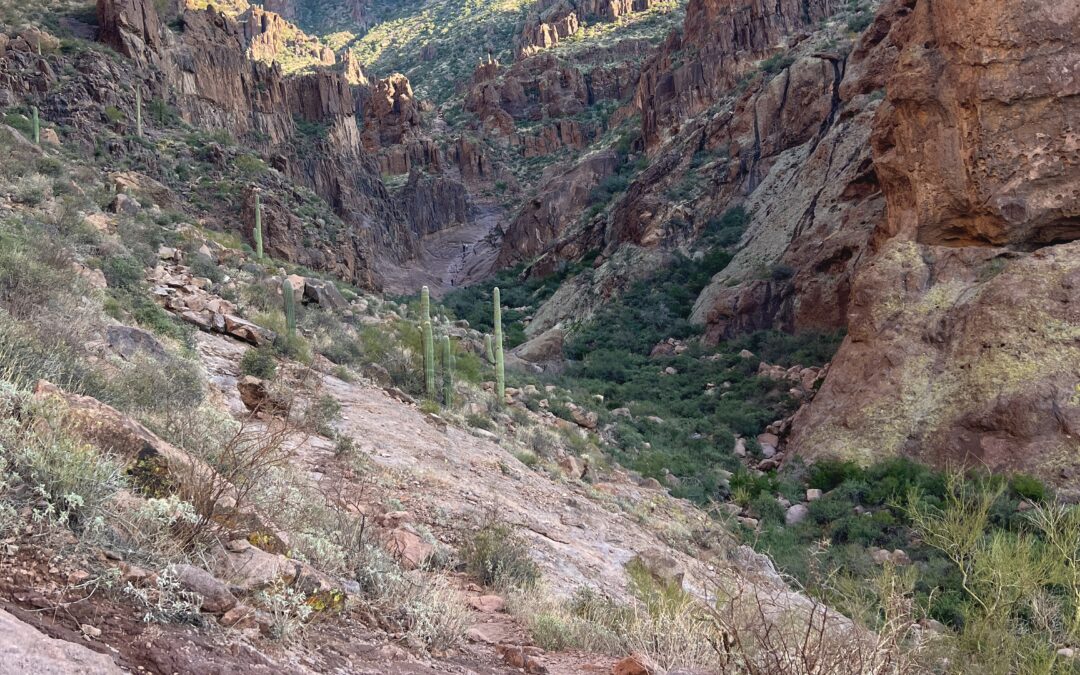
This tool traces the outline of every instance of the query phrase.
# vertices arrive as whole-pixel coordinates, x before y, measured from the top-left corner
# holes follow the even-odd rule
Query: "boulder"
[[[419,535],[409,529],[402,527],[389,532],[386,543],[387,550],[398,558],[405,569],[417,569],[424,563],[434,550],[433,546],[424,541]]]
[[[810,502],[818,500],[822,497],[822,490],[814,488],[810,488],[806,490],[806,501]]]
[[[637,554],[627,565],[636,565],[648,572],[653,579],[667,585],[682,587],[686,569],[673,557],[661,549],[650,549]]]
[[[571,409],[571,416],[574,422],[583,428],[592,430],[597,428],[598,423],[598,416],[596,412],[586,410],[579,407],[575,407]]]
[[[330,580],[306,563],[288,558],[282,554],[267,552],[243,539],[231,540],[225,547],[219,549],[214,563],[215,575],[230,586],[246,594],[278,584],[293,584],[304,593],[311,594],[334,589]]]
[[[493,613],[502,612],[505,608],[505,600],[501,597],[497,595],[491,595],[489,594],[470,598],[469,603],[474,609],[482,613]]]
[[[284,412],[288,409],[288,405],[270,391],[270,384],[265,380],[246,374],[237,381],[237,387],[242,401],[249,410],[273,414]]]
[[[567,455],[558,460],[558,464],[560,468],[567,477],[574,480],[580,479],[584,473],[584,467],[581,462],[577,457]]]
[[[664,671],[649,657],[645,653],[636,652],[615,663],[612,669],[612,675],[661,675]]]
[[[307,285],[305,277],[293,274],[285,277],[285,281],[288,281],[292,289],[294,302],[302,302],[305,296]]]
[[[343,310],[349,305],[333,282],[318,279],[306,278],[303,297],[305,301],[314,303],[326,309],[337,310]]]
[[[802,522],[807,516],[809,511],[807,506],[804,504],[794,504],[789,507],[785,514],[785,524],[791,526]]]
[[[106,341],[110,349],[127,361],[140,353],[147,355],[157,360],[161,360],[167,358],[167,353],[164,347],[153,334],[141,329],[127,326],[117,325],[106,328]]]
[[[136,199],[123,193],[118,193],[110,204],[109,208],[113,213],[132,216],[138,214],[141,210],[142,206]]]
[[[183,588],[198,595],[202,600],[201,608],[205,611],[215,614],[223,614],[236,606],[237,601],[226,585],[204,569],[186,564],[178,564],[168,567],[167,571],[172,574]]]

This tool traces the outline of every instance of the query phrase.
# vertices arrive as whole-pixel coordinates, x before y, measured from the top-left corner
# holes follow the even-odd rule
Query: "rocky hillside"
[[[0,609],[10,672],[188,672],[205,666],[229,672],[829,673],[980,671],[1069,673],[1080,642],[1076,541],[1078,387],[1076,302],[1080,6],[1053,0],[854,0],[521,1],[229,0],[49,0],[0,10],[0,352]]]

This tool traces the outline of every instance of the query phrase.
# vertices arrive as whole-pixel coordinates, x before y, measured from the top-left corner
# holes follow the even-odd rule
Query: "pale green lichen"
[[[884,373],[895,380],[895,386],[870,392],[871,399],[856,411],[831,416],[807,435],[802,445],[813,454],[837,456],[865,463],[905,451],[938,445],[962,417],[1022,394],[1046,382],[1068,378],[1080,361],[1080,325],[1049,314],[1043,302],[1068,271],[1057,265],[1047,272],[1036,260],[1013,265],[992,280],[967,283],[953,278],[934,285],[916,297],[902,295],[902,285],[873,313],[882,353],[906,354],[902,362]],[[878,272],[886,278],[901,279],[905,275],[924,273],[923,262],[916,245],[903,243],[890,247],[877,264],[888,266]],[[1080,442],[1074,442],[1059,455],[1073,465],[1079,458]],[[1067,391],[1076,388],[1069,405],[1080,405],[1080,385],[1069,381]],[[944,342],[937,342],[934,330],[938,325],[949,326]],[[1017,296],[1004,289],[1024,287],[1024,294]]]

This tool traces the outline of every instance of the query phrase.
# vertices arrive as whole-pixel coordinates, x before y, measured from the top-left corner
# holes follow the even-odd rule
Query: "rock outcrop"
[[[588,206],[591,192],[604,178],[613,174],[618,166],[618,157],[614,151],[604,151],[595,154],[546,184],[542,192],[526,203],[508,229],[503,239],[498,261],[499,266],[509,266],[532,258],[545,250],[549,243],[559,238],[569,226],[576,222]]]
[[[107,655],[93,651],[85,646],[50,637],[4,610],[0,611],[0,673],[7,675],[34,673],[41,675],[67,675],[71,673],[79,673],[87,675],[120,675],[125,672]]]
[[[415,253],[416,241],[401,209],[396,205],[380,180],[378,165],[362,144],[358,116],[360,107],[345,73],[325,70],[287,79],[277,65],[253,60],[251,50],[260,45],[268,59],[278,52],[281,41],[291,39],[299,31],[278,16],[253,7],[240,23],[214,10],[182,11],[183,32],[176,34],[162,24],[153,3],[136,0],[98,0],[98,12],[102,38],[141,65],[156,70],[160,87],[189,123],[207,129],[226,129],[275,159],[275,165],[296,182],[309,187],[332,206],[348,227],[337,239],[308,246],[279,245],[274,251],[288,260],[338,274],[360,285],[374,288],[380,285],[375,259],[404,260]],[[305,222],[286,216],[277,221],[277,241],[310,239]]]
[[[696,115],[729,91],[742,76],[752,69],[757,61],[770,55],[790,41],[797,32],[815,25],[840,7],[840,3],[823,0],[780,0],[776,2],[757,0],[691,0],[687,6],[683,33],[672,33],[656,55],[643,69],[636,97],[638,107],[642,112],[643,134],[650,145],[656,144],[683,120]]]
[[[1080,315],[1076,285],[1080,275],[1080,218],[1078,144],[1071,120],[1080,119],[1080,51],[1076,39],[1080,5],[1041,0],[1017,4],[1002,0],[948,1],[909,0],[893,4],[895,22],[891,28],[899,55],[872,131],[873,164],[889,207],[876,232],[874,254],[854,279],[848,335],[817,398],[796,417],[791,446],[805,457],[842,456],[863,460],[902,453],[944,462],[976,462],[995,470],[1026,470],[1056,481],[1077,475],[1076,439],[1080,415],[1076,392]]]
[[[652,0],[539,0],[530,11],[520,26],[514,45],[517,58],[526,58],[539,52],[556,46],[562,41],[577,33],[585,19],[592,20],[612,21],[629,14],[648,10],[657,3]]]

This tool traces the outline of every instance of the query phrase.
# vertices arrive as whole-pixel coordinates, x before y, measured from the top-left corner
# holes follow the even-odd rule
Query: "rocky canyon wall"
[[[893,27],[898,60],[886,79],[886,95],[872,126],[872,159],[888,207],[871,242],[873,253],[855,277],[851,294],[849,332],[816,399],[796,417],[790,446],[809,459],[836,455],[864,461],[902,453],[933,461],[983,464],[994,470],[1026,470],[1058,482],[1080,475],[1080,396],[1080,243],[1080,128],[1080,3],[1054,0],[907,0]]]
[[[277,65],[253,60],[249,51],[252,39],[267,40],[281,21],[259,10],[259,22],[268,30],[257,30],[212,10],[199,11],[185,10],[178,15],[183,28],[178,33],[163,24],[150,0],[98,0],[100,39],[131,59],[163,88],[186,121],[206,130],[225,129],[274,160],[274,165],[300,184],[308,186],[331,205],[349,227],[339,240],[303,244],[305,223],[282,214],[279,225],[269,235],[268,246],[284,258],[338,274],[367,287],[379,286],[376,259],[404,260],[416,252],[416,237],[401,207],[394,202],[380,180],[378,165],[362,145],[353,90],[344,73],[328,70],[286,79]],[[300,121],[315,133],[300,131]]]

